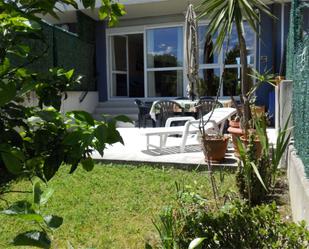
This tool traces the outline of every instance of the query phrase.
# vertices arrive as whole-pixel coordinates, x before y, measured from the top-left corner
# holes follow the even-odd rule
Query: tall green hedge
[[[28,65],[28,69],[34,72],[46,72],[49,68],[56,67],[62,67],[66,69],[75,69],[75,73],[83,76],[80,84],[68,90],[81,91],[92,91],[96,90],[95,67],[95,46],[93,42],[92,43],[82,40],[78,35],[66,31],[58,27],[42,22],[41,25],[44,38],[44,42],[37,40],[33,40],[27,44],[29,44],[31,56],[37,56],[41,55],[39,59]],[[22,62],[17,58],[12,58],[13,63],[18,65]]]
[[[309,176],[309,100],[309,35],[304,33],[302,29],[303,25],[303,13],[304,9],[309,7],[309,5],[298,0],[293,0],[290,18],[290,28],[288,40],[287,61],[287,78],[293,80],[293,113],[294,131],[295,147],[297,150],[300,157],[304,163],[308,178]]]
[[[57,49],[54,50],[54,55],[56,59],[56,63],[58,67],[62,67],[66,69],[74,68],[75,72],[83,76],[82,83],[77,89],[75,88],[71,90],[96,90],[95,78],[94,55],[95,57],[94,45],[81,40],[81,39],[71,34],[60,29],[56,28],[54,31],[54,42],[53,46]]]

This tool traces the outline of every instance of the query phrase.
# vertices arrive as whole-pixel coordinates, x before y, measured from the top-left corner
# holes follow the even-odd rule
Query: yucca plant
[[[208,28],[207,35],[213,36],[217,33],[217,39],[214,48],[218,51],[220,51],[223,45],[224,41],[230,37],[232,31],[233,23],[235,26],[237,31],[240,53],[240,61],[242,66],[241,75],[241,87],[244,107],[243,125],[246,133],[248,128],[250,116],[250,109],[248,95],[250,91],[251,87],[249,76],[249,70],[247,62],[247,54],[244,30],[244,21],[248,22],[250,26],[255,33],[258,33],[259,20],[259,12],[263,12],[271,16],[272,16],[267,5],[260,0],[203,0],[201,4],[198,8],[200,18],[206,17],[210,22]]]

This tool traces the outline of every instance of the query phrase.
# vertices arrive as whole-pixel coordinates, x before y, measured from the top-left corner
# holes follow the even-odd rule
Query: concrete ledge
[[[288,149],[288,174],[289,188],[291,205],[293,220],[296,222],[304,220],[309,224],[309,180],[305,172],[304,165],[300,158],[298,157],[295,149],[292,144]]]
[[[93,113],[95,109],[99,102],[98,92],[96,91],[89,91],[82,102],[80,102],[80,98],[81,98],[84,92],[78,91],[68,91],[67,94],[67,99],[63,101],[62,100],[61,110],[62,112],[66,112],[74,110],[81,110],[86,111],[90,113]]]

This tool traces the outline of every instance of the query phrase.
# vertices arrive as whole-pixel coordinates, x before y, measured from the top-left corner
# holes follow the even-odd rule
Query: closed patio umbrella
[[[186,14],[185,21],[185,48],[186,68],[186,72],[188,80],[188,85],[187,90],[188,96],[193,100],[198,94],[199,68],[199,53],[198,34],[198,30],[197,20],[193,5],[189,4]]]

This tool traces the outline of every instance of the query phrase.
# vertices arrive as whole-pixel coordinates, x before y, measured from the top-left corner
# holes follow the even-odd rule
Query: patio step
[[[93,114],[93,117],[98,120],[102,120],[102,114],[107,114],[113,116],[121,115],[125,115],[129,117],[133,122],[137,121],[138,117],[138,109],[133,100],[118,100],[116,101],[112,101],[100,102],[96,108]],[[134,124],[120,122],[118,122],[117,125],[119,127],[133,127],[136,125]]]

